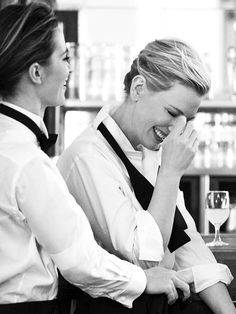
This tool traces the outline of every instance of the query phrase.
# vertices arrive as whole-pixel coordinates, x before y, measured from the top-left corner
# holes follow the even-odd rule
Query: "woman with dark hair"
[[[65,278],[94,297],[103,296],[110,298],[128,307],[132,307],[132,303],[144,290],[148,293],[172,293],[172,288],[167,284],[173,280],[175,286],[183,290],[185,296],[189,297],[189,288],[186,282],[178,278],[174,272],[170,273],[165,286],[161,277],[161,270],[157,267],[145,271],[108,253],[97,245],[86,216],[70,194],[57,168],[44,152],[56,139],[56,135],[49,135],[42,119],[46,106],[53,107],[64,104],[66,84],[70,71],[69,58],[63,33],[54,14],[48,7],[41,4],[31,4],[27,5],[12,5],[0,10],[0,182],[0,313],[9,314],[50,314],[55,312],[55,301],[58,291],[57,266]]]
[[[235,309],[225,286],[231,282],[232,276],[227,266],[217,263],[213,255],[206,246],[196,229],[195,223],[185,207],[183,196],[179,189],[180,179],[191,162],[197,149],[197,134],[191,121],[195,116],[203,96],[208,92],[210,85],[209,75],[195,50],[181,40],[173,39],[162,39],[148,43],[134,61],[124,80],[125,90],[125,100],[119,105],[108,105],[102,108],[93,122],[71,145],[58,160],[58,166],[72,194],[85,212],[91,224],[95,237],[105,249],[112,253],[146,269],[155,265],[174,271],[184,280],[190,283],[191,291],[199,295],[201,302],[180,303],[179,308],[180,313],[235,313]],[[105,300],[91,300],[91,307],[98,308],[98,304],[105,309],[110,306]],[[179,295],[176,288],[170,303],[179,304]],[[152,308],[151,313],[157,313],[157,308]],[[153,303],[158,297],[152,297]],[[104,309],[99,313],[105,313]]]

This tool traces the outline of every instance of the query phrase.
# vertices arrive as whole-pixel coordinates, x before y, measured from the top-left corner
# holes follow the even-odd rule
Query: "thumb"
[[[184,131],[187,121],[185,116],[183,115],[181,115],[177,117],[176,118],[173,122],[172,126],[171,127],[171,132],[168,134],[171,136],[180,135]]]

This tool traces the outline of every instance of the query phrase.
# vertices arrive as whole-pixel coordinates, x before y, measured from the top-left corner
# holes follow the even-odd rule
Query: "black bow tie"
[[[139,202],[145,211],[147,210],[153,193],[154,188],[150,182],[137,170],[129,160],[112,135],[103,123],[100,123],[97,129],[99,130],[108,142],[124,164],[129,174],[130,180],[136,197]],[[177,207],[176,207],[173,225],[170,239],[168,245],[170,252],[172,252],[191,240],[189,236],[185,232],[184,230],[187,229],[187,225],[182,215]]]
[[[48,139],[46,136],[42,131],[41,134],[37,136],[37,139],[39,143],[42,150],[46,153],[49,149],[51,147],[55,144],[57,140],[58,134],[50,133],[48,135]]]
[[[0,103],[0,113],[1,113],[13,119],[14,119],[23,124],[31,130],[36,136],[40,146],[42,150],[46,153],[50,147],[54,145],[56,142],[58,134],[49,134],[49,135],[48,139],[46,136],[41,130],[36,123],[27,116],[24,114],[10,107],[3,105],[5,104]]]

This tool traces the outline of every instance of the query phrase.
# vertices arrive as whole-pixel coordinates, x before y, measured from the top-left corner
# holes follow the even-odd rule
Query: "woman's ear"
[[[132,80],[131,86],[130,89],[130,96],[133,101],[137,102],[144,92],[146,88],[146,80],[144,76],[140,75],[136,75]]]
[[[42,84],[43,80],[42,81],[43,75],[43,68],[37,63],[33,63],[29,68],[28,72],[30,80],[34,83],[37,84]]]

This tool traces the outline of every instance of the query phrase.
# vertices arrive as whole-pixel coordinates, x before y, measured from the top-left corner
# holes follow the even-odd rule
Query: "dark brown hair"
[[[37,62],[41,64],[47,64],[48,61],[54,50],[54,45],[53,36],[55,29],[58,25],[58,21],[53,12],[49,7],[41,3],[41,4],[32,3],[28,5],[10,5],[1,10],[0,11],[0,95],[4,97],[13,95],[16,89],[18,83],[22,76],[28,69],[32,63]]]

